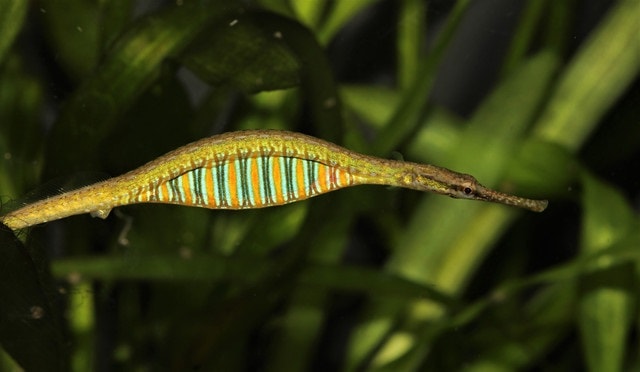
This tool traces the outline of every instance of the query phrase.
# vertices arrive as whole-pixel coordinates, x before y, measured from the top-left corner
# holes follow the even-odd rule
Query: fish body
[[[317,138],[293,132],[272,130],[250,130],[226,133],[199,140],[174,150],[132,171],[116,177],[29,204],[0,217],[1,222],[15,230],[83,213],[88,213],[105,219],[112,209],[119,206],[141,203],[165,203],[216,209],[249,209],[281,205],[305,199],[341,188],[365,184],[389,185],[439,193],[454,197],[490,201],[541,211],[546,208],[547,201],[533,200],[502,193],[483,187],[472,176],[431,165],[383,159],[358,153]]]

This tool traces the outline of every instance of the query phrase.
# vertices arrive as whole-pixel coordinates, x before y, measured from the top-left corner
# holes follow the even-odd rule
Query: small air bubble
[[[40,319],[43,317],[44,317],[45,312],[43,308],[39,306],[33,306],[29,309],[32,319]]]
[[[125,247],[129,245],[130,243],[130,242],[126,236],[119,236],[117,240],[120,245]]]
[[[72,272],[68,274],[66,278],[69,283],[74,284],[78,284],[82,280],[82,276],[80,273],[76,272]]]
[[[333,97],[328,97],[324,102],[324,107],[328,109],[335,107],[337,102],[335,98]]]
[[[277,39],[282,39],[283,36],[281,32],[279,31],[275,31],[277,32],[274,32],[273,36]]]
[[[183,260],[187,260],[192,258],[193,254],[193,252],[191,248],[184,246],[183,246],[179,248],[179,255]]]

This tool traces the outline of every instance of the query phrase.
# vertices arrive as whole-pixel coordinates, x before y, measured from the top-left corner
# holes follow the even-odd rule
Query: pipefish
[[[365,184],[386,185],[433,192],[457,198],[494,202],[540,212],[547,208],[547,200],[534,200],[504,193],[484,187],[472,176],[432,165],[384,159],[357,153],[326,141],[294,132],[271,130],[248,130],[222,134],[202,139],[174,150],[134,170],[119,176],[26,205],[0,217],[2,223],[15,230],[83,213],[106,218],[114,207],[140,203],[164,203],[215,209],[249,209],[281,205],[305,199],[341,188]]]

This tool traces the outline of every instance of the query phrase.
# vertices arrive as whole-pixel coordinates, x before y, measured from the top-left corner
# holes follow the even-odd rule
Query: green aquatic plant
[[[275,129],[307,133],[357,152],[388,159],[398,150],[407,161],[435,164],[473,175],[489,188],[551,202],[542,215],[489,203],[470,203],[412,191],[361,186],[276,208],[236,211],[209,210],[167,205],[138,205],[116,208],[105,221],[78,216],[21,231],[0,228],[0,370],[22,367],[27,370],[168,369],[301,371],[322,369],[390,371],[482,369],[487,370],[537,369],[552,363],[569,369],[622,370],[637,367],[635,325],[640,237],[638,211],[630,199],[638,196],[636,172],[630,172],[640,148],[637,105],[640,37],[637,28],[638,1],[614,1],[583,34],[575,30],[576,2],[527,1],[513,11],[489,11],[485,4],[461,0],[445,6],[417,0],[387,1],[185,1],[151,7],[144,2],[71,0],[64,3],[0,2],[0,197],[13,201],[49,180],[91,170],[119,175],[182,145],[217,133],[251,129]],[[456,105],[442,97],[445,89],[473,99],[471,104]],[[511,22],[475,23],[477,12],[500,15]],[[460,75],[466,69],[485,67],[490,60],[492,73]],[[502,50],[478,41],[502,36]],[[466,77],[457,85],[453,75]]]

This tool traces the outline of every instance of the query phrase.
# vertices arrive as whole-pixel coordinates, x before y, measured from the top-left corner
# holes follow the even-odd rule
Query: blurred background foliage
[[[25,203],[24,195],[39,187],[34,197],[45,197],[95,179],[94,172],[119,175],[187,142],[221,132],[253,128],[287,129],[315,135],[364,153],[432,163],[475,175],[485,185],[526,196],[550,199],[550,207],[542,214],[402,190],[362,185],[283,207],[237,212],[155,205],[121,207],[105,221],[80,215],[17,233],[0,228],[0,370],[78,371],[145,370],[263,371],[572,370],[611,371],[640,369],[638,333],[638,265],[640,261],[640,121],[640,1],[588,1],[502,0],[480,1],[360,0],[338,1],[307,0],[199,1],[60,0],[61,1],[0,1],[0,192],[3,202]]]

